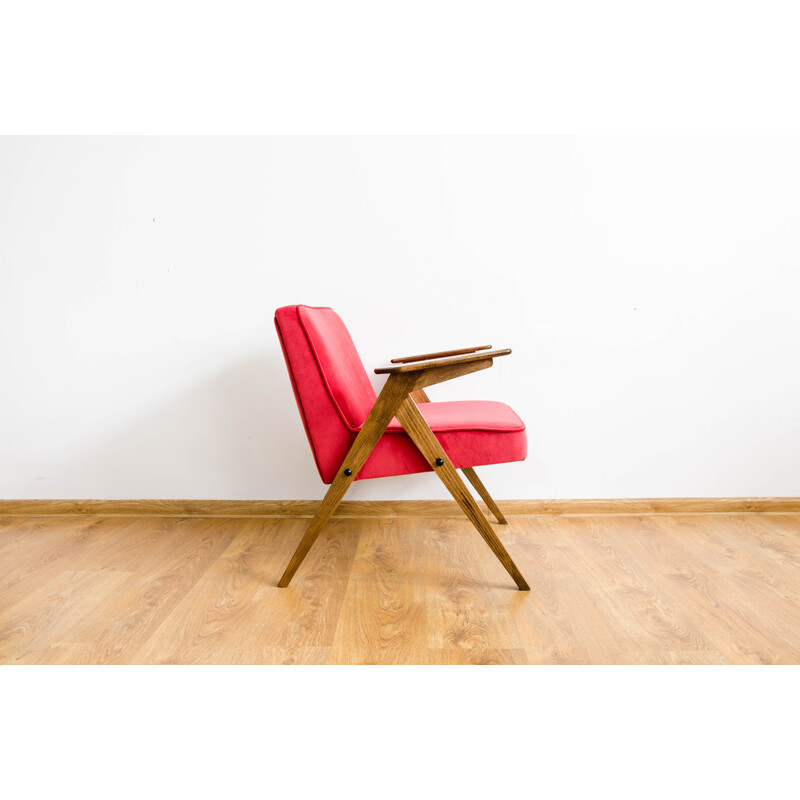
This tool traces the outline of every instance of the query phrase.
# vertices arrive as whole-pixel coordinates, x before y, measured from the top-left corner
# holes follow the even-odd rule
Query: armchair
[[[380,395],[376,396],[347,329],[332,309],[297,305],[277,309],[275,323],[300,413],[322,481],[331,485],[277,585],[286,588],[308,552],[354,480],[430,471],[434,471],[522,591],[530,588],[457,472],[460,467],[501,525],[507,522],[473,469],[477,465],[524,460],[527,453],[525,425],[506,404],[481,401],[430,402],[424,388],[491,367],[495,358],[510,355],[511,349],[491,350],[489,345],[392,359],[393,366],[375,369],[375,373],[389,375]]]

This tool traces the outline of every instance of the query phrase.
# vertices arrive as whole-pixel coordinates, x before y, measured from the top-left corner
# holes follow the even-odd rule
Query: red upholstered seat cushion
[[[458,468],[525,460],[527,452],[527,441],[524,423],[508,405],[492,401],[449,401],[418,404],[419,409],[454,464]],[[357,479],[372,478],[429,471],[430,467],[397,420],[393,419],[377,446],[358,475]]]

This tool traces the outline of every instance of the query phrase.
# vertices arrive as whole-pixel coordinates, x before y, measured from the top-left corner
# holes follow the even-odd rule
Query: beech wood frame
[[[511,349],[488,351],[489,345],[391,360],[398,366],[375,369],[376,374],[390,374],[388,379],[332,482],[324,498],[278,583],[281,588],[287,587],[298,568],[394,417],[398,420],[468,518],[506,569],[520,590],[527,591],[529,586],[492,528],[418,408],[417,403],[430,402],[423,388],[491,367],[494,358],[511,354]],[[473,468],[466,468],[462,471],[501,524],[508,524]]]

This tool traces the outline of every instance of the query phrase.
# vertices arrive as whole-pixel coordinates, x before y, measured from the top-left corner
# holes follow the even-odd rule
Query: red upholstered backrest
[[[325,483],[331,483],[354,438],[375,402],[376,396],[359,355],[344,324],[332,309],[298,305],[279,308],[275,314],[275,322],[298,406],[320,475]]]

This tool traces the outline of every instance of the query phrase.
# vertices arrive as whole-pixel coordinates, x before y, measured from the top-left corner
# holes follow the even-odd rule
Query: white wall
[[[273,327],[273,309],[285,304],[331,305],[345,318],[369,370],[395,355],[486,342],[515,349],[490,370],[430,390],[433,399],[482,398],[509,402],[528,424],[530,456],[525,463],[483,468],[487,484],[499,498],[800,495],[800,235],[800,143],[799,139],[473,138],[126,138],[2,139],[0,143],[0,498],[317,498],[324,494],[307,445]],[[350,498],[443,498],[433,475],[359,482]]]

